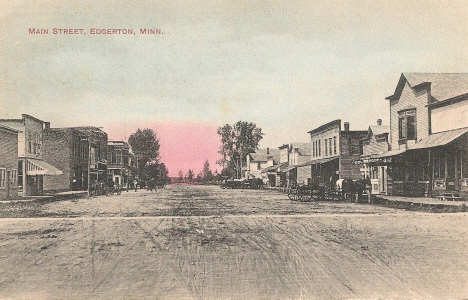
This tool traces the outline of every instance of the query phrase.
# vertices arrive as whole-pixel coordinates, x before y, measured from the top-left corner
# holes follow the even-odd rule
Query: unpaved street
[[[15,206],[10,210],[3,206],[3,216],[18,216],[30,218],[0,219],[0,298],[23,299],[278,299],[380,298],[468,298],[467,230],[468,214],[432,214],[409,212],[360,204],[338,203],[292,203],[284,195],[270,191],[252,191],[222,190],[218,187],[172,186],[156,192],[125,192],[120,196],[99,197],[37,205]]]

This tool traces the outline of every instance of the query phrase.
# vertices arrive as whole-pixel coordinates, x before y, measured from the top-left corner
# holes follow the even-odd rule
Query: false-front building
[[[348,122],[344,122],[344,130],[342,130],[340,119],[330,122],[308,132],[311,138],[311,161],[307,164],[311,164],[311,179],[312,183],[331,188],[334,188],[335,181],[343,178],[358,180],[363,178],[360,169],[360,165],[356,163],[362,154],[362,141],[367,135],[368,131],[351,131]]]
[[[455,191],[462,194],[468,193],[468,92],[468,74],[420,73],[403,73],[393,95],[386,98],[390,103],[390,130],[389,141],[391,150],[385,153],[373,156],[375,165],[388,165],[388,181],[392,183],[391,195],[422,196],[435,195],[450,191]]]

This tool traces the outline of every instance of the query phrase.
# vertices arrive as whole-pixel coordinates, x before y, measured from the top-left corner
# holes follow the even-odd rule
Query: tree
[[[145,178],[145,167],[148,165],[159,164],[159,151],[160,145],[155,132],[152,129],[146,128],[142,130],[138,128],[136,132],[130,135],[128,142],[130,145],[135,156],[135,166],[137,175],[141,178]]]
[[[192,182],[194,177],[194,172],[190,169],[189,169],[186,177],[189,182]]]
[[[212,172],[210,168],[209,162],[207,159],[204,164],[204,165],[201,176],[202,176],[203,181],[207,182],[212,180],[213,179],[213,175]]]
[[[222,144],[219,151],[223,158],[218,162],[223,165],[223,169],[232,169],[229,173],[233,173],[235,178],[240,178],[242,175],[242,167],[247,154],[251,153],[258,149],[259,142],[264,137],[261,128],[258,128],[255,123],[242,121],[239,121],[232,126],[227,124],[222,127],[219,127],[217,133],[220,135]]]
[[[182,170],[180,170],[178,174],[179,180],[179,182],[183,182],[183,178],[184,178]]]

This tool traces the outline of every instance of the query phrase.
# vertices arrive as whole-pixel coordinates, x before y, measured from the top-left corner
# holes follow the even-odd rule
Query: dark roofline
[[[468,93],[464,94],[451,98],[438,102],[436,102],[426,105],[426,107],[435,108],[441,107],[452,104],[468,100]]]
[[[289,148],[289,144],[283,144],[282,146],[278,147],[279,149],[288,148]]]
[[[326,128],[335,125],[339,125],[340,132],[341,130],[341,119],[336,119],[319,127],[308,132],[310,134],[312,134],[321,131]]]
[[[44,121],[39,119],[27,114],[21,114],[22,118],[30,118],[36,121],[43,123],[45,123]]]
[[[0,124],[0,129],[8,132],[17,134],[23,131],[19,130]]]
[[[387,100],[394,100],[399,98],[403,89],[404,85],[407,81],[406,76],[405,78],[404,73],[401,73],[400,78],[393,94],[385,98]],[[398,97],[397,95],[398,93]]]

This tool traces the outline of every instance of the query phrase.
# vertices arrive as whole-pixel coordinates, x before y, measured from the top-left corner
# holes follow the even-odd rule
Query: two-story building
[[[359,165],[354,162],[359,160],[362,153],[362,141],[367,135],[368,131],[351,131],[348,122],[344,122],[344,131],[341,127],[341,120],[337,119],[321,126],[308,132],[311,139],[311,150],[312,154],[310,163],[311,167],[311,179],[312,183],[328,187],[333,188],[336,180],[343,178],[359,180],[362,176]]]
[[[18,167],[18,134],[20,131],[0,124],[0,199],[7,199],[16,198],[18,195],[17,173]]]
[[[107,167],[108,177],[113,180],[114,184],[117,185],[126,186],[128,181],[130,177],[131,156],[129,144],[124,141],[108,141],[107,160]]]
[[[0,124],[18,130],[18,191],[22,196],[39,195],[43,193],[43,188],[44,176],[54,176],[63,174],[61,170],[43,160],[43,138],[44,122],[36,118],[26,114],[22,114],[22,119],[1,119]]]
[[[365,177],[370,179],[371,183],[371,194],[388,194],[390,188],[391,191],[392,183],[391,178],[388,177],[387,168],[387,161],[384,159],[375,159],[374,157],[389,151],[389,138],[390,126],[386,125],[382,125],[382,119],[377,119],[377,125],[373,125],[369,126],[367,136],[362,140],[363,148],[363,153],[360,160],[356,163],[362,163],[361,172]]]
[[[89,153],[89,149],[87,140],[87,136],[76,129],[72,128],[50,128],[50,125],[47,121],[45,125],[43,146],[44,150],[43,159],[48,163],[58,167],[64,174],[51,178],[44,178],[44,191],[57,192],[73,190],[87,190],[87,173],[88,169],[87,165]]]
[[[467,152],[468,114],[468,73],[402,73],[394,94],[386,98],[390,103],[390,140],[391,150],[376,157],[389,159],[392,163],[389,172],[393,180],[393,195],[421,196],[434,195],[448,190],[468,193],[468,156]]]
[[[254,152],[249,154],[246,159],[247,163],[246,167],[248,171],[246,178],[260,178],[269,186],[275,186],[279,180],[277,178],[276,167],[279,163],[279,153],[278,149],[270,149],[269,147],[259,149]]]
[[[108,138],[108,134],[98,127],[88,126],[84,126],[82,127],[71,127],[74,129],[79,131],[82,136],[81,141],[85,143],[88,148],[87,165],[86,175],[84,186],[88,187],[88,182],[92,184],[94,182],[107,182],[107,160]]]
[[[310,164],[306,164],[311,160],[311,143],[297,143],[292,143],[279,147],[281,153],[282,150],[282,156],[280,153],[280,159],[289,163],[283,168],[282,175],[283,180],[287,182],[288,186],[292,182],[300,184],[307,184],[310,180]]]

